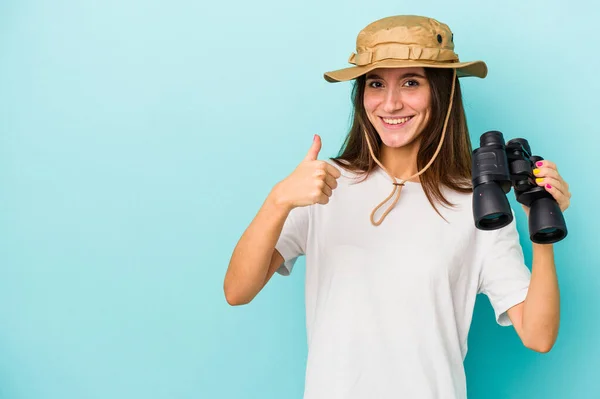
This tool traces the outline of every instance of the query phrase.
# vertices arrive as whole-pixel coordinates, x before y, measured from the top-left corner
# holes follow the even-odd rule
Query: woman
[[[477,293],[488,295],[500,325],[513,325],[526,347],[546,353],[555,343],[559,322],[559,296],[552,245],[533,245],[532,274],[524,264],[515,223],[494,231],[476,230],[472,215],[471,149],[458,77],[471,76],[486,77],[488,67],[481,61],[461,63],[454,52],[453,35],[447,25],[426,17],[398,16],[375,21],[359,33],[356,52],[349,60],[356,66],[324,74],[329,82],[354,80],[354,121],[340,155],[331,161],[317,160],[321,141],[317,135],[306,157],[292,174],[275,186],[233,252],[224,285],[227,301],[233,305],[249,303],[276,271],[289,275],[298,256],[306,255],[306,316],[309,348],[304,398],[466,398],[466,386],[463,363],[467,350],[467,337]],[[542,160],[535,172],[538,184],[548,189],[563,211],[569,206],[569,189],[552,162]]]

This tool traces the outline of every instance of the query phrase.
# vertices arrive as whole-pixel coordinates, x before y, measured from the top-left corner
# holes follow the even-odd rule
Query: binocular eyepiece
[[[513,215],[506,195],[513,187],[518,202],[530,208],[529,223],[530,241],[537,243],[546,244],[558,242],[567,236],[567,229],[563,214],[554,198],[544,188],[537,185],[533,172],[536,163],[544,158],[532,155],[529,143],[524,138],[517,138],[509,141],[505,144],[502,133],[497,131],[489,131],[480,136],[480,148],[474,150],[472,158],[473,212],[476,228],[483,230],[492,230],[501,228],[513,221]]]

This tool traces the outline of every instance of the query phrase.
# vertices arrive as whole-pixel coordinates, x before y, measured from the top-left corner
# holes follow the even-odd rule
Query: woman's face
[[[382,68],[371,71],[367,74],[364,95],[364,105],[368,118],[380,136],[383,143],[388,147],[399,148],[415,142],[428,122],[431,111],[431,99],[430,86],[425,74],[424,68],[412,68]]]

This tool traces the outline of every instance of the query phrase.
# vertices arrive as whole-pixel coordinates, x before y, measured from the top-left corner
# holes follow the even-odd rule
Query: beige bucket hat
[[[348,61],[355,66],[325,73],[324,77],[329,82],[336,82],[352,80],[377,68],[418,67],[441,68],[452,68],[456,70],[458,77],[474,76],[484,78],[487,74],[487,65],[482,61],[460,62],[458,56],[454,50],[453,33],[447,25],[429,17],[410,15],[400,15],[387,17],[376,21],[366,26],[358,35],[356,41],[356,53],[352,53]]]
[[[487,65],[482,61],[461,62],[454,50],[454,35],[447,25],[431,18],[412,15],[402,15],[383,18],[368,25],[358,34],[356,41],[356,53],[352,53],[348,61],[355,66],[325,73],[324,77],[329,83],[352,80],[377,68],[397,68],[410,67],[443,68],[453,69],[453,75],[450,99],[438,147],[428,164],[417,173],[407,178],[399,179],[392,175],[376,157],[368,135],[365,130],[365,139],[371,156],[376,164],[390,177],[393,187],[389,196],[373,209],[370,216],[371,223],[376,226],[380,225],[399,200],[405,182],[417,177],[426,171],[434,162],[442,147],[452,107],[457,77],[473,76],[483,78],[487,76]],[[375,219],[376,213],[392,198],[392,202],[379,219]]]

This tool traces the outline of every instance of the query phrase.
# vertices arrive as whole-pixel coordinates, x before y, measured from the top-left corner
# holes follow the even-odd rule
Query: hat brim
[[[448,63],[433,62],[390,59],[386,59],[366,66],[361,66],[351,67],[324,73],[325,80],[332,83],[352,80],[375,69],[382,68],[395,68],[418,67],[433,68],[456,69],[458,77],[464,77],[473,76],[483,78],[487,77],[487,67],[484,61],[480,61]]]

